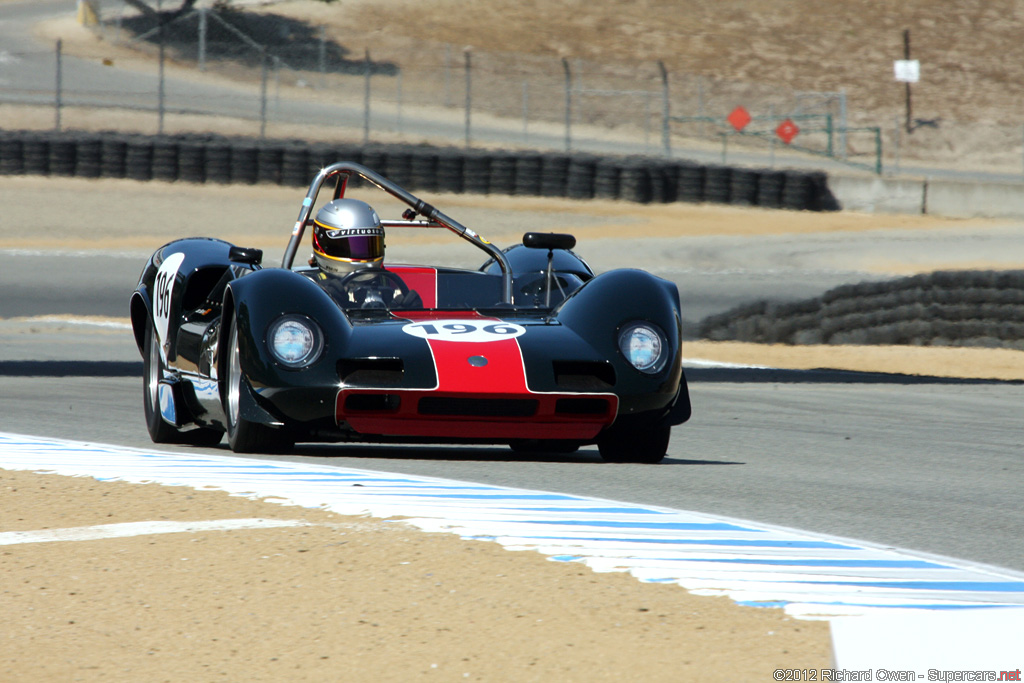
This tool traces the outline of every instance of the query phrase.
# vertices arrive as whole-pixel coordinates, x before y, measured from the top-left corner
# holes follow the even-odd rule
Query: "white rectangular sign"
[[[919,81],[920,71],[920,65],[919,60],[896,60],[894,63],[894,70],[895,80],[900,82],[915,83]]]

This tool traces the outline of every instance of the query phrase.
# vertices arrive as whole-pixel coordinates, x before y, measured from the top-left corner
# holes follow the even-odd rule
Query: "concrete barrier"
[[[929,179],[927,183],[927,213],[939,216],[957,217],[1024,218],[1024,183],[987,183]]]
[[[842,209],[872,213],[896,213],[917,214],[926,213],[926,183],[922,180],[915,180],[884,178],[876,176],[859,176],[829,175],[828,186]]]
[[[828,188],[839,203],[841,209],[874,213],[924,214],[955,218],[1024,218],[1024,183],[1005,182],[1001,183],[964,180],[887,178],[874,176],[829,175]]]

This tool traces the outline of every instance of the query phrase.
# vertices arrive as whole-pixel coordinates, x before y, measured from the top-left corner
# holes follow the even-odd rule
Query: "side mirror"
[[[528,248],[549,249],[572,249],[576,244],[576,239],[572,234],[527,232],[523,235],[523,245]]]
[[[232,246],[229,251],[229,259],[234,262],[245,264],[255,269],[261,264],[263,255],[262,250],[255,248],[251,248]]]

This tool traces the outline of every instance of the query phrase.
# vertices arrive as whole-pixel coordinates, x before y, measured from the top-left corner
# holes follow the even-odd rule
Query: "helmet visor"
[[[380,236],[354,236],[339,240],[332,240],[332,251],[329,255],[341,258],[346,258],[358,260],[373,260],[380,259],[384,253],[384,239]]]
[[[384,236],[382,228],[358,228],[345,230],[329,229],[317,223],[317,228],[314,232],[314,248],[329,257],[341,259],[360,260],[377,260],[382,258],[384,254]]]

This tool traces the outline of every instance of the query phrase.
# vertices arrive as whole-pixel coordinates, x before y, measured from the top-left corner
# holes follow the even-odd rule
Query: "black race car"
[[[285,452],[297,442],[505,443],[517,451],[569,452],[595,442],[605,461],[655,463],[664,458],[672,427],[688,420],[691,408],[680,356],[681,314],[677,286],[643,271],[623,268],[598,275],[572,251],[576,240],[570,235],[532,232],[504,251],[384,177],[356,163],[339,162],[321,170],[308,189],[280,267],[261,267],[262,252],[215,239],[193,238],[173,241],[157,250],[145,266],[129,306],[134,335],[144,361],[143,403],[147,428],[154,442],[218,443],[225,432],[233,452]],[[293,264],[321,188],[332,180],[334,199],[341,198],[354,178],[381,189],[408,206],[399,220],[381,220],[383,228],[445,229],[485,251],[488,260],[477,270],[423,265],[395,265],[356,271],[325,284],[316,267]]]

